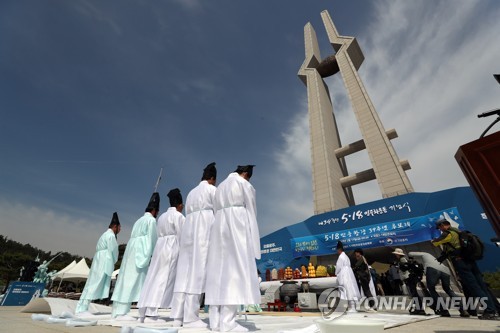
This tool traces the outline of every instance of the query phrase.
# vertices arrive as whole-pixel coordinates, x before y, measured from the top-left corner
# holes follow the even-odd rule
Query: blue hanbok
[[[132,302],[138,302],[147,273],[153,251],[157,240],[156,221],[155,217],[151,213],[146,212],[143,217],[137,220],[134,225],[132,230],[131,237],[127,245],[121,265],[114,291],[112,296],[113,306],[113,317],[124,315],[128,314]]]

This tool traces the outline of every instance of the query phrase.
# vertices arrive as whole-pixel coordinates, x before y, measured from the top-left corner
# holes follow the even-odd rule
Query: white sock
[[[163,319],[161,319],[157,317],[145,317],[143,322],[146,323],[158,323],[167,322]]]
[[[174,319],[173,323],[172,321],[172,326],[175,327],[181,327],[183,323],[182,320],[178,319]]]
[[[114,319],[114,320],[121,321],[136,321],[137,319],[137,318],[127,315],[120,315],[115,318]]]
[[[88,311],[83,311],[85,312],[80,312],[75,314],[75,317],[81,318],[84,317],[94,317],[95,315]]]
[[[248,328],[245,327],[238,324],[236,324],[236,326],[232,329],[228,331],[233,332],[247,332],[249,331]]]
[[[194,328],[192,327],[201,328],[206,328],[208,325],[201,320],[199,320],[192,322],[188,323],[184,323],[183,327],[186,328]]]

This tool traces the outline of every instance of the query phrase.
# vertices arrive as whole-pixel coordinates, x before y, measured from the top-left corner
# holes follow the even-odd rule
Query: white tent
[[[79,282],[87,279],[89,274],[90,270],[84,258],[83,258],[77,263],[69,265],[59,272],[54,276],[54,280],[60,279],[61,281],[64,280],[75,282]]]
[[[76,265],[76,261],[74,260],[64,268],[59,271],[54,275],[53,279],[54,279],[61,276],[62,274],[66,272],[74,266]]]

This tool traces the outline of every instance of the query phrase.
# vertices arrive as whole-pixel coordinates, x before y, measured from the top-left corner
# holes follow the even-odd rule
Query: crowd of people
[[[254,165],[239,166],[216,188],[217,172],[214,162],[204,168],[200,183],[189,192],[184,206],[181,191],[177,188],[170,190],[168,195],[170,207],[160,216],[160,196],[158,192],[153,193],[143,215],[134,224],[121,264],[112,295],[112,316],[115,320],[128,321],[138,319],[129,315],[132,303],[137,303],[140,322],[159,322],[164,320],[158,317],[158,308],[171,308],[170,314],[174,326],[203,328],[208,325],[199,318],[200,301],[203,293],[205,304],[209,305],[209,323],[212,330],[224,332],[243,332],[248,330],[235,321],[240,304],[260,304],[260,292],[255,259],[260,259],[260,237],[256,216],[256,192],[250,182]],[[75,311],[80,316],[92,315],[88,310],[91,301],[108,297],[113,269],[118,257],[118,248],[116,237],[120,230],[118,215],[114,213],[109,228],[99,239],[88,279]]]
[[[339,241],[337,245],[337,251],[339,255],[336,272],[339,285],[343,287],[343,293],[341,297],[348,300],[350,304],[349,309],[353,311],[355,302],[365,297],[368,301],[368,312],[376,312],[375,299],[376,295],[408,295],[412,298],[409,309],[410,315],[427,315],[425,309],[427,305],[436,314],[445,317],[451,317],[448,307],[449,303],[437,292],[436,288],[439,283],[447,296],[453,300],[452,304],[456,304],[461,317],[476,316],[480,319],[497,319],[497,315],[500,311],[500,304],[484,280],[475,260],[463,252],[459,238],[461,231],[455,228],[446,220],[442,219],[436,222],[436,228],[441,231],[441,236],[431,241],[434,246],[442,246],[443,254],[438,258],[427,252],[409,252],[407,256],[401,248],[397,248],[391,253],[395,256],[395,261],[384,274],[378,275],[370,267],[364,256],[362,248],[354,250],[355,264],[351,267],[349,260],[343,251],[343,245]],[[464,292],[464,298],[457,295],[451,287],[451,270],[442,262],[449,259]],[[478,307],[482,310],[482,314],[478,314]]]

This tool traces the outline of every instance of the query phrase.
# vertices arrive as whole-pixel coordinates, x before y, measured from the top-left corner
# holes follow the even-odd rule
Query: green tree
[[[10,240],[7,236],[0,235],[0,285],[7,285],[10,281],[18,279],[20,271],[23,266],[26,268],[30,262],[38,256],[41,261],[48,260],[55,256],[49,251],[47,252],[39,249],[29,244],[22,244],[13,240]],[[65,267],[74,260],[80,260],[81,256],[76,256],[66,252],[63,252],[49,264],[49,270],[60,270]]]

